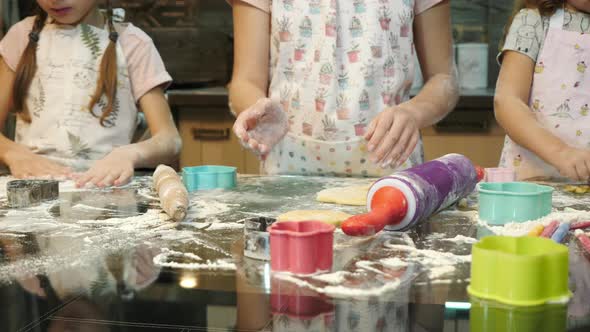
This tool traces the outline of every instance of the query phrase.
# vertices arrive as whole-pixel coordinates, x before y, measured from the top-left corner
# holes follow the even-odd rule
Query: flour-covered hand
[[[87,185],[93,185],[99,187],[121,186],[127,184],[132,178],[134,174],[134,168],[135,162],[138,158],[137,153],[134,149],[129,146],[115,149],[102,159],[97,161],[86,173],[76,175],[76,183],[77,187],[83,187]]]
[[[391,166],[397,167],[407,160],[419,141],[419,129],[418,124],[413,114],[414,111],[402,105],[389,108],[380,113],[371,123],[365,137],[368,142],[368,150],[370,153],[370,160],[384,168]]]
[[[20,149],[13,151],[7,152],[5,158],[5,162],[9,168],[11,173],[14,177],[22,179],[31,178],[45,178],[60,179],[69,177],[72,172],[70,168],[40,155],[38,155],[26,149]]]
[[[287,117],[280,105],[275,105],[269,98],[263,98],[253,105],[239,114],[235,122],[233,129],[243,146],[253,151],[264,159],[276,144],[281,141],[286,134],[289,127]]]

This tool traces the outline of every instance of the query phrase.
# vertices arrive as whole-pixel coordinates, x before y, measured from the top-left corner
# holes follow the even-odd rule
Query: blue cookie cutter
[[[223,166],[197,166],[195,167],[184,167],[182,170],[182,175],[183,181],[188,191],[191,192],[200,190],[217,189],[230,189],[236,187],[237,177],[237,170],[235,167]]]

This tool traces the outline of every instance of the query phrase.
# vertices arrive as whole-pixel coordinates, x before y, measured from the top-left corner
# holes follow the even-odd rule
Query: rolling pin
[[[405,231],[428,219],[433,214],[451,205],[470,194],[474,190],[476,185],[482,178],[483,172],[472,164],[470,160],[464,156],[457,154],[450,154],[380,179],[373,184],[368,193],[367,206],[369,213],[354,216],[345,221],[341,226],[344,233],[354,236],[372,235],[386,227],[390,230],[397,231]]]
[[[156,169],[153,175],[153,184],[154,188],[158,194],[162,208],[166,214],[176,222],[180,222],[186,217],[188,208],[189,200],[188,192],[185,187],[180,177],[175,170],[168,166],[164,165],[159,165]]]

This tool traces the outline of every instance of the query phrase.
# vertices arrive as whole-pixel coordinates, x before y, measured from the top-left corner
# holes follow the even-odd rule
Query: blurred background
[[[114,0],[114,6],[125,9],[127,19],[146,31],[153,38],[175,82],[167,94],[178,126],[185,142],[179,166],[188,166],[202,164],[220,164],[237,166],[242,173],[258,173],[258,161],[242,149],[231,131],[233,119],[227,107],[227,92],[225,88],[231,77],[233,40],[231,8],[224,0]],[[499,69],[496,58],[504,27],[512,11],[513,1],[503,0],[451,0],[455,49],[462,89],[462,97],[457,109],[439,124],[423,130],[426,158],[432,159],[450,152],[456,152],[468,155],[477,163],[483,166],[495,166],[498,162],[503,141],[504,133],[493,118],[493,92]],[[34,0],[0,0],[0,37],[13,24],[29,13]],[[414,84],[414,94],[418,91],[423,81],[418,70]]]

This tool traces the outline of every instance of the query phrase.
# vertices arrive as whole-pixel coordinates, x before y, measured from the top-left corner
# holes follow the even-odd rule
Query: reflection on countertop
[[[370,179],[241,176],[235,190],[193,193],[187,221],[177,224],[171,223],[160,211],[149,177],[139,177],[123,189],[79,190],[64,182],[60,188],[60,200],[25,209],[8,209],[5,204],[5,193],[0,193],[0,251],[0,307],[11,309],[0,313],[0,331],[28,330],[37,325],[42,331],[59,331],[70,328],[86,331],[109,331],[117,326],[125,330],[198,330],[206,328],[276,331],[296,330],[355,331],[439,330],[450,324],[463,332],[469,324],[469,308],[475,305],[477,319],[470,324],[491,324],[480,314],[482,306],[491,312],[492,304],[471,301],[466,292],[469,276],[471,246],[478,238],[499,230],[477,224],[477,195],[470,196],[462,205],[440,213],[409,233],[384,232],[369,238],[350,238],[337,231],[333,271],[319,275],[305,276],[271,273],[268,262],[243,257],[243,221],[253,217],[273,217],[283,212],[301,209],[335,209],[350,213],[362,212],[362,208],[327,205],[315,201],[315,193],[324,188],[369,183]],[[589,327],[590,308],[584,300],[590,293],[590,264],[572,241],[570,253],[572,289],[575,296],[569,306],[549,310],[561,321],[571,326]],[[585,216],[590,197],[567,194],[558,189],[554,201],[555,209]],[[500,321],[509,317],[500,307],[493,319]],[[537,311],[519,317],[543,316]],[[0,178],[1,189],[9,178]]]

